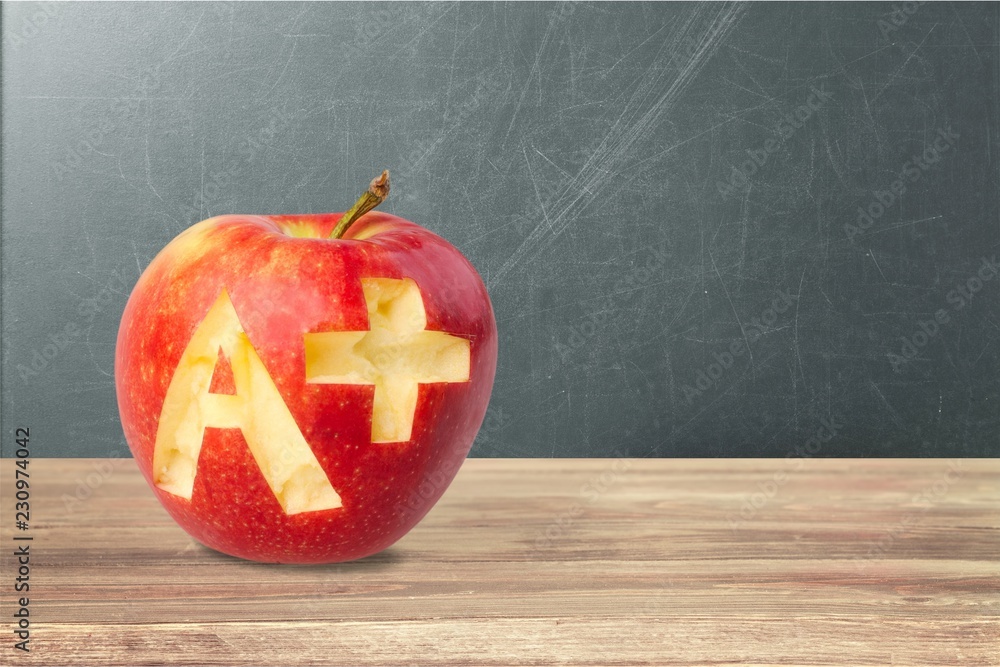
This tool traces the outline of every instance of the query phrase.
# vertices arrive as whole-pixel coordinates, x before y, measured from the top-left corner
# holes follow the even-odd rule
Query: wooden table
[[[130,460],[32,460],[31,625],[30,655],[12,649],[13,579],[13,461],[3,460],[3,664],[77,665],[546,664],[1000,665],[1000,462],[925,460],[469,460],[441,502],[407,537],[382,554],[349,564],[301,567],[254,564],[227,557],[193,543],[158,505]]]

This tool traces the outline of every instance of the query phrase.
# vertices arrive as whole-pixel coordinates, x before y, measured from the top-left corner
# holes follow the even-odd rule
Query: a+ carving
[[[240,429],[268,485],[287,515],[341,507],[341,501],[300,430],[274,382],[243,329],[228,293],[224,289],[190,339],[168,388],[159,419],[153,458],[154,481],[163,491],[191,499],[205,427]],[[304,337],[307,383],[374,385],[371,442],[405,442],[411,439],[420,384],[466,382],[470,377],[470,341],[442,332],[426,330],[426,315],[420,290],[411,279],[370,278],[361,281],[368,312],[369,331],[307,333]],[[231,363],[235,393],[229,394],[214,393],[210,386],[221,352]]]

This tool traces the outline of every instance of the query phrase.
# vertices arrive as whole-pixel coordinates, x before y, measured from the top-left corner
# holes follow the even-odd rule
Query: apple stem
[[[350,226],[363,215],[376,207],[388,196],[390,188],[388,170],[384,170],[381,175],[372,180],[368,188],[348,211],[344,213],[330,235],[331,239],[341,239]]]

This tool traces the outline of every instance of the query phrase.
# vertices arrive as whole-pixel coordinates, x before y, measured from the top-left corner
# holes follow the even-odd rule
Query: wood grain
[[[654,664],[659,665],[1000,665],[1000,462],[979,460],[469,460],[443,499],[420,525],[391,549],[362,561],[330,566],[277,566],[238,561],[195,544],[160,508],[130,460],[32,460],[31,654],[14,651],[11,633],[4,631],[3,664],[110,665]],[[3,618],[13,614],[13,461],[3,460]]]

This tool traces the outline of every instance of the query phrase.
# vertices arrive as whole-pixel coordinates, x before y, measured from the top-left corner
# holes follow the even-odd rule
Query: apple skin
[[[496,369],[498,346],[494,314],[485,286],[475,269],[457,249],[434,233],[401,218],[373,210],[354,222],[342,239],[292,237],[282,232],[282,224],[304,224],[326,238],[342,214],[287,216],[228,215],[204,220],[185,231],[164,248],[140,277],[123,312],[116,348],[115,382],[123,431],[139,468],[167,512],[196,540],[218,551],[249,560],[286,563],[328,563],[358,559],[386,549],[413,528],[441,496],[464,461],[485,416]],[[206,428],[190,500],[161,490],[153,482],[152,462],[161,407],[185,346],[223,288],[227,290],[245,331],[344,506],[340,508],[289,515],[283,511],[248,448],[240,428]],[[470,340],[470,381],[462,383],[420,384],[411,442],[371,443],[372,386],[306,383],[303,335],[308,332],[368,330],[368,315],[360,280],[367,277],[412,278],[421,290],[429,329],[447,332]]]

